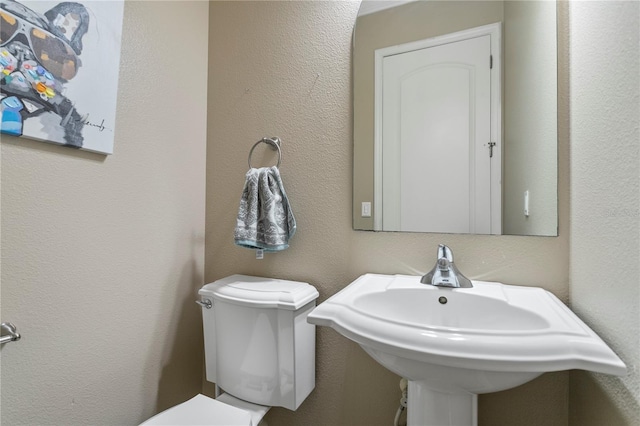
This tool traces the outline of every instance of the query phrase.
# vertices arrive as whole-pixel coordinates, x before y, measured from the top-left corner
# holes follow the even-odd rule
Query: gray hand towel
[[[244,247],[254,249],[262,249],[266,251],[280,251],[289,247],[289,239],[294,235],[296,228],[296,222],[283,186],[278,168],[274,166],[267,168],[251,168],[246,174],[246,179],[240,202],[235,231],[235,244]]]

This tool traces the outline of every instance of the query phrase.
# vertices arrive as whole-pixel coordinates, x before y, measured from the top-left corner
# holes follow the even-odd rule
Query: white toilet
[[[318,293],[316,289],[307,283],[238,275],[234,275],[206,285],[198,291],[202,299],[197,303],[202,304],[205,349],[206,377],[208,381],[216,383],[216,400],[201,394],[183,403],[168,409],[145,421],[142,425],[232,425],[257,426],[271,406],[279,406],[295,411],[315,387],[315,325],[307,324],[306,317],[315,306]]]

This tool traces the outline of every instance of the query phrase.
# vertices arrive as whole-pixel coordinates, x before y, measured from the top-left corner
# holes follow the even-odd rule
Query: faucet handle
[[[449,262],[453,262],[453,253],[451,249],[447,246],[444,244],[439,244],[438,249],[438,253],[437,258],[439,259],[446,258]]]

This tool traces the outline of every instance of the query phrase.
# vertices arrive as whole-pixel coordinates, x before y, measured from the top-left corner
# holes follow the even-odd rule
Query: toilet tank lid
[[[291,310],[296,310],[315,300],[319,295],[318,291],[308,283],[277,279],[240,275],[236,274],[205,285],[199,291],[199,295],[243,305],[265,308],[275,308]]]

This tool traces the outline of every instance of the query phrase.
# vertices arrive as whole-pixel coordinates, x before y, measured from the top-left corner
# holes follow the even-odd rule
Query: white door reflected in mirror
[[[376,51],[376,131],[376,175],[382,180],[376,187],[375,196],[377,214],[374,229],[392,231],[501,234],[501,221],[500,88],[500,24],[495,24]]]

